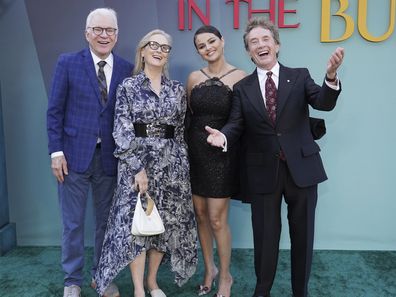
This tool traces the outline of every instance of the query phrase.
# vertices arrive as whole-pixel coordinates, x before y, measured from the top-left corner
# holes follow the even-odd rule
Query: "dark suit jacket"
[[[241,194],[243,198],[249,200],[250,195],[272,193],[277,181],[279,162],[279,152],[282,150],[287,160],[287,164],[295,183],[300,187],[305,187],[317,184],[327,179],[319,153],[320,149],[318,145],[314,140],[311,132],[309,120],[309,104],[315,109],[327,111],[331,110],[335,107],[337,98],[340,92],[329,88],[324,82],[322,88],[314,82],[306,68],[290,68],[280,65],[276,124],[274,128],[269,118],[260,89],[256,70],[250,75],[243,79],[234,86],[234,92],[233,103],[228,123],[223,127],[222,132],[227,137],[228,145],[233,145],[241,135]]]
[[[116,175],[117,160],[113,155],[115,146],[112,134],[113,130],[115,97],[116,89],[125,77],[131,76],[133,65],[121,58],[113,54],[114,58],[112,77],[106,106],[102,106],[100,99],[99,84],[90,50],[87,48],[79,52],[60,55],[54,73],[51,92],[49,98],[47,116],[48,146],[50,154],[57,151],[63,151],[69,168],[80,173],[86,171],[93,157],[98,137],[101,137],[101,148],[103,168],[107,175]]]

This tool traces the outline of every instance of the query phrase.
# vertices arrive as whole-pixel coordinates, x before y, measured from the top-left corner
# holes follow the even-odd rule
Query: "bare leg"
[[[134,297],[145,297],[144,284],[143,285],[144,277],[145,264],[146,256],[146,252],[142,252],[139,256],[134,259],[129,265],[130,271],[131,271],[132,279],[134,287]]]
[[[148,252],[148,264],[147,285],[148,289],[150,292],[155,289],[158,289],[159,287],[157,283],[157,273],[163,257],[164,255],[165,254],[154,249],[150,249]]]
[[[212,229],[210,223],[208,211],[208,207],[207,198],[202,197],[197,195],[193,195],[193,199],[195,212],[197,223],[199,238],[204,261],[205,271],[203,286],[211,289],[213,281],[213,279],[217,276],[218,270],[214,262],[213,253],[213,236]]]
[[[212,231],[215,237],[220,264],[220,273],[218,293],[224,296],[230,296],[231,292],[231,288],[233,280],[229,270],[230,266],[231,252],[231,234],[230,229],[228,224],[228,220],[229,198],[220,199],[216,198],[208,198],[208,210]]]

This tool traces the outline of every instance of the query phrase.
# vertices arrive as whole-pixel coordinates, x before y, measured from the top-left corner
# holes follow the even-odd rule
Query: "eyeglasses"
[[[100,35],[105,31],[108,36],[112,36],[116,34],[117,30],[116,28],[112,28],[110,27],[106,28],[98,27],[87,27],[91,29],[95,35]]]
[[[158,50],[156,49],[161,48],[161,51],[164,53],[169,53],[171,50],[171,46],[166,44],[159,44],[158,42],[154,41],[149,41],[149,42],[145,44],[143,48],[147,46],[147,45],[153,50]]]

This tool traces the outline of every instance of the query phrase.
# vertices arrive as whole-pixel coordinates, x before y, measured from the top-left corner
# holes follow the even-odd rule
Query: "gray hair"
[[[254,18],[251,18],[248,22],[246,26],[245,31],[243,36],[244,44],[246,50],[249,50],[249,46],[248,41],[247,39],[250,32],[255,28],[260,27],[268,30],[271,32],[276,44],[280,45],[280,40],[278,28],[273,24],[270,20],[262,18],[256,18],[258,17]]]
[[[134,75],[138,74],[141,70],[144,70],[144,66],[145,66],[144,62],[141,56],[141,52],[142,50],[147,44],[150,40],[151,37],[158,34],[164,36],[171,47],[172,43],[172,38],[169,34],[164,31],[159,29],[155,29],[146,34],[139,42],[136,48],[135,60],[135,64],[133,72]],[[162,71],[165,76],[169,78],[169,58]]]
[[[86,30],[90,25],[93,17],[97,15],[108,16],[112,17],[115,23],[117,31],[118,31],[117,13],[116,12],[114,9],[108,8],[99,8],[92,10],[88,15],[86,21]]]

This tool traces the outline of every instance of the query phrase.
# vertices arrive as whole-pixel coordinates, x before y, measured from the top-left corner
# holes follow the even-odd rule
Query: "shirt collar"
[[[113,64],[114,58],[112,53],[110,53],[110,55],[104,60],[102,61],[104,61],[111,67],[109,68],[113,68]],[[90,51],[95,65],[97,65],[98,61],[99,62],[103,60],[97,56],[91,49]]]
[[[143,84],[144,82],[148,82],[149,80],[149,79],[146,75],[144,71],[145,70],[141,70],[137,75],[136,73],[136,78],[139,84]],[[161,80],[161,84],[170,85],[170,79],[168,78],[163,74],[162,73]]]
[[[279,74],[280,66],[278,62],[273,66],[273,68],[269,70],[267,70],[257,67],[257,72],[260,77],[265,77],[267,72],[270,71],[272,72],[275,77],[279,78]]]

